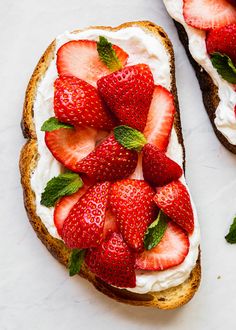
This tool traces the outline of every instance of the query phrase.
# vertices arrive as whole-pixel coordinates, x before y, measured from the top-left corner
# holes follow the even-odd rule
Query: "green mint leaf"
[[[125,125],[124,125],[114,128],[114,135],[116,140],[123,146],[128,149],[132,150],[141,151],[143,147],[147,142],[146,139],[142,133],[137,130]]]
[[[218,73],[222,76],[222,78],[229,82],[233,84],[236,84],[236,68],[231,59],[227,55],[216,52],[211,55],[211,60],[213,65],[216,69]]]
[[[53,117],[52,117],[43,123],[43,124],[41,128],[41,131],[48,131],[48,132],[62,128],[73,128],[73,126],[71,125],[59,122],[57,118]]]
[[[161,240],[167,228],[168,218],[162,211],[159,211],[158,217],[157,218],[148,228],[145,234],[144,241],[144,246],[146,250],[149,250],[155,247]]]
[[[231,244],[232,244],[236,243],[236,217],[235,217],[232,224],[231,224],[229,232],[225,237],[226,241]]]
[[[101,36],[99,38],[99,42],[97,42],[97,49],[100,59],[112,72],[122,69],[122,66],[117,56],[115,51],[112,46],[112,42],[111,44],[105,37]]]
[[[41,196],[41,204],[45,206],[50,207],[54,206],[57,200],[61,197],[66,195],[70,195],[76,192],[83,186],[83,182],[79,175],[75,173],[69,172],[67,172],[51,179],[47,184],[47,185],[44,191]]]
[[[69,264],[68,266],[69,270],[69,275],[72,276],[73,276],[79,273],[84,260],[85,252],[85,250],[75,249],[73,249],[70,255]]]

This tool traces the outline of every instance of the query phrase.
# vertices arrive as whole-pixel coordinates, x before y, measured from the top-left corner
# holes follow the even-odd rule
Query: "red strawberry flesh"
[[[155,186],[162,186],[176,180],[180,178],[183,172],[180,166],[175,162],[169,158],[155,146],[150,144],[146,144],[143,149],[142,153],[143,155],[142,159],[142,163],[144,179],[150,183]]]
[[[137,255],[136,260],[136,269],[148,270],[161,271],[178,265],[182,263],[186,257],[189,251],[189,240],[187,234],[175,223],[170,221],[167,228],[165,233],[159,244],[155,247],[148,251],[145,251]]]
[[[226,26],[209,31],[206,38],[206,44],[208,53],[211,54],[215,52],[220,52],[220,53],[228,55],[234,63],[236,66],[236,24],[231,24]]]
[[[175,107],[173,95],[169,91],[163,87],[158,85],[159,86],[155,86],[153,97],[147,119],[147,122],[144,130],[144,134],[146,138],[148,143],[155,145],[161,151],[166,151],[168,145],[171,132],[174,120],[175,111]]]
[[[62,197],[57,203],[55,206],[54,213],[54,223],[57,229],[58,234],[61,236],[63,226],[64,222],[73,206],[74,206],[86,191],[87,187],[84,186],[75,193],[71,195]]]
[[[57,118],[62,122],[68,123],[75,126],[87,126],[109,131],[114,127],[114,123],[112,118],[99,96],[96,88],[84,81],[78,78],[70,76],[61,76],[57,78],[54,84],[55,89],[54,94],[54,111]]]
[[[83,159],[77,164],[76,169],[77,172],[81,172],[86,174],[87,176],[95,181],[113,181],[121,179],[129,176],[134,171],[137,164],[138,156],[136,151],[129,150],[125,148],[120,144],[116,140],[113,134],[108,137],[91,152],[87,157]]]
[[[90,128],[86,128],[80,127],[78,128],[69,129],[65,128],[60,128],[60,129],[45,133],[45,142],[48,148],[56,159],[61,163],[67,168],[71,170],[76,172],[77,168],[76,166],[79,161],[86,157],[89,153],[93,151],[95,147],[97,138],[100,138],[97,130]]]
[[[154,88],[154,82],[152,73],[148,65],[144,64],[137,64],[139,65],[128,66],[122,69],[104,77],[98,80],[97,85],[100,93],[111,110],[119,120],[121,124],[127,125],[138,130],[143,131],[145,126]]]
[[[76,248],[83,249],[99,246],[103,239],[103,234],[105,218],[105,214],[108,200],[108,196],[110,184],[107,182],[95,185],[89,188],[87,191],[72,208],[67,218],[65,219],[62,230],[62,237],[67,247],[72,249]]]
[[[139,251],[144,249],[144,245],[143,242],[145,233],[149,224],[154,221],[157,209],[153,200],[155,193],[153,189],[143,180],[124,179],[115,183],[111,186],[110,195],[110,205],[112,212],[117,216],[117,222],[124,240],[131,248]]]
[[[97,50],[97,42],[88,40],[74,40],[66,43],[60,47],[57,53],[57,68],[59,75],[65,75],[74,76],[86,81],[87,82],[95,87],[98,79],[110,73],[109,69],[107,67],[100,59]],[[114,49],[119,60],[122,65],[126,64],[128,58],[128,54],[119,47],[113,44],[113,49]]]
[[[227,0],[184,0],[183,11],[184,18],[186,23],[191,26],[200,29],[205,30],[212,29],[224,26],[232,23],[236,23],[236,10],[234,6],[230,4]]]
[[[164,186],[157,189],[157,193],[154,198],[155,202],[161,210],[175,222],[179,225],[189,233],[191,234],[194,229],[194,218],[191,203],[190,197],[186,187],[179,181],[174,181]]]
[[[97,248],[89,249],[86,255],[85,261],[87,265],[91,272],[95,273],[98,277],[107,283],[114,286],[122,288],[131,288],[135,287],[136,283],[136,278],[134,269],[135,257],[126,244],[123,240],[122,236],[117,233],[113,233],[108,240],[104,242]]]

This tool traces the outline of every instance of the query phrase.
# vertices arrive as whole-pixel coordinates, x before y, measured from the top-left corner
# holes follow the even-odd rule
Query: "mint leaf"
[[[114,128],[114,134],[115,138],[120,144],[126,148],[131,150],[135,150],[139,152],[147,142],[146,139],[142,133],[137,130],[125,125],[124,125]]]
[[[229,232],[225,237],[226,241],[231,244],[232,244],[236,243],[236,217],[235,217],[232,224],[231,224]]]
[[[158,217],[157,218],[148,228],[145,234],[144,241],[144,246],[146,250],[149,250],[155,247],[161,240],[167,228],[168,218],[162,211],[159,211]]]
[[[112,43],[108,42],[108,41],[105,37],[101,36],[99,38],[99,42],[97,42],[97,49],[100,59],[112,72],[122,69],[122,66],[117,56],[115,51],[112,46]]]
[[[62,128],[73,128],[73,126],[71,125],[59,122],[57,118],[53,117],[52,117],[43,123],[43,124],[41,128],[41,131],[48,131],[48,132]]]
[[[79,273],[84,260],[85,252],[85,250],[75,249],[73,249],[70,255],[69,264],[68,266],[69,270],[69,275],[72,276],[73,276]]]
[[[48,181],[47,185],[41,197],[41,205],[48,206],[46,207],[51,207],[55,205],[56,201],[61,197],[66,195],[70,195],[76,192],[83,186],[83,182],[79,175],[75,173],[67,172],[51,179],[52,180]]]
[[[231,83],[234,84],[236,83],[236,68],[231,59],[227,55],[216,52],[211,55],[211,60],[213,65],[216,69],[218,73],[222,76],[222,78]]]

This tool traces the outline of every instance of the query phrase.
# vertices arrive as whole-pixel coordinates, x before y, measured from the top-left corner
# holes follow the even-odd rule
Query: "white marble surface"
[[[202,104],[200,90],[195,76],[177,36],[175,29],[160,0],[43,0],[39,1],[27,0],[16,1],[10,0],[0,0],[0,102],[1,106],[0,135],[0,177],[1,187],[0,194],[1,212],[0,229],[1,235],[0,246],[0,329],[5,330],[98,329],[122,329],[203,330],[233,330],[236,326],[235,314],[236,304],[236,246],[229,246],[223,238],[236,211],[236,156],[230,153],[220,145],[214,134]],[[97,24],[104,25],[116,25],[126,21],[146,19],[161,25],[165,28],[173,42],[176,55],[177,76],[182,122],[187,154],[187,179],[197,206],[202,230],[202,261],[203,273],[201,286],[195,297],[187,306],[175,311],[160,311],[153,309],[127,306],[113,301],[99,293],[88,283],[78,277],[70,279],[66,271],[47,251],[37,238],[27,220],[23,204],[18,167],[19,152],[24,142],[20,129],[20,121],[25,88],[34,67],[43,51],[55,36],[65,30]]]

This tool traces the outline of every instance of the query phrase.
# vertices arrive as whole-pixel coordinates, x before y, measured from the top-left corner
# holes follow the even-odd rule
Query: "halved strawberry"
[[[74,40],[66,43],[59,48],[57,52],[57,68],[59,75],[65,75],[74,76],[86,81],[87,82],[95,87],[98,79],[110,73],[110,71],[104,63],[100,59],[97,50],[97,42],[88,40]],[[113,45],[113,49],[114,49],[119,60],[121,64],[125,65],[128,58],[128,54],[118,46]]]
[[[161,86],[155,86],[153,97],[147,119],[147,122],[144,130],[144,134],[146,138],[148,143],[155,145],[161,151],[166,151],[169,141],[169,139],[174,120],[175,110],[174,100],[173,96],[168,90]]]
[[[235,24],[231,24],[223,27],[211,30],[207,35],[206,40],[206,45],[208,53],[211,54],[215,52],[220,52],[220,53],[228,55],[234,63],[236,66],[236,22]]]
[[[76,164],[94,150],[98,136],[98,131],[92,128],[86,128],[80,127],[78,128],[69,129],[65,128],[60,128],[60,129],[45,133],[45,142],[47,146],[55,158],[67,168],[73,171],[77,170]]]
[[[183,172],[180,166],[175,162],[166,156],[164,152],[160,151],[156,146],[150,144],[146,144],[142,151],[142,163],[144,179],[150,183],[155,186],[162,186],[176,180],[180,178]]]
[[[216,1],[208,0],[184,0],[183,10],[183,14],[185,19],[185,22],[189,25],[199,29],[205,30],[212,29],[224,26],[232,23],[236,23],[236,10],[234,6],[230,4],[227,0],[214,0]]]
[[[160,209],[175,222],[179,225],[189,233],[192,233],[194,229],[194,220],[193,211],[189,194],[185,186],[179,181],[174,181],[164,186],[157,189],[157,193],[154,198],[154,200]]]
[[[134,267],[135,261],[135,255],[130,250],[124,241],[121,235],[117,233],[112,233],[108,240],[104,242],[99,246],[97,248],[89,249],[86,255],[85,260],[86,263],[91,272],[95,273],[98,277],[107,283],[114,286],[122,288],[135,287],[136,283],[136,279]]]
[[[143,131],[145,126],[150,105],[152,98],[154,87],[154,82],[152,73],[148,65],[144,64],[136,64],[138,65],[128,66],[118,71],[112,73],[98,80],[97,85],[100,93],[111,110],[119,120],[121,124],[127,125],[138,130]]]
[[[110,183],[104,182],[95,185],[89,188],[86,192],[78,201],[72,208],[64,222],[61,234],[63,239],[68,247],[72,249],[75,248],[83,249],[98,246],[103,239],[103,234],[106,208],[107,206]]]
[[[144,270],[153,270],[157,271],[160,270],[164,270],[178,265],[182,263],[187,255],[189,250],[189,240],[187,235],[176,223],[169,221],[168,225],[164,235],[159,244],[155,247],[148,251],[145,251],[137,255],[136,260],[136,268]]]
[[[138,158],[138,155],[136,151],[125,149],[121,144],[117,142],[113,134],[108,137],[91,152],[87,157],[83,159],[78,163],[76,167],[76,171],[84,173],[90,178],[95,181],[113,181],[121,179],[129,176],[134,170],[136,166]]]
[[[143,180],[144,180],[143,174],[142,161],[142,154],[141,152],[138,156],[138,162],[134,172],[129,176],[130,179]]]
[[[55,92],[54,90],[54,111],[57,118],[62,122],[68,123],[74,126],[87,126],[110,131],[115,125],[112,118],[99,96],[96,88],[84,81],[76,77],[68,76],[60,76],[54,83]]]
[[[74,206],[86,191],[89,188],[84,186],[75,193],[71,195],[62,197],[56,204],[55,206],[54,213],[54,223],[57,229],[58,234],[61,236],[63,224],[73,206]]]
[[[110,195],[110,205],[112,212],[116,215],[118,224],[123,237],[126,243],[132,248],[141,251],[144,247],[143,241],[148,225],[154,221],[157,209],[153,200],[155,193],[153,189],[143,180],[124,179],[115,183],[111,186]]]

